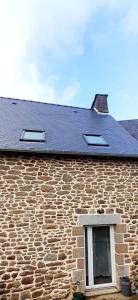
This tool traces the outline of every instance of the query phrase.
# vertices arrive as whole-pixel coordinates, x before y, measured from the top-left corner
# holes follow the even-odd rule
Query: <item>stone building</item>
[[[82,291],[88,296],[98,294],[118,292],[120,276],[129,276],[135,289],[138,284],[137,249],[138,191],[138,120],[117,122],[108,113],[107,95],[96,95],[91,109],[87,109],[13,99],[0,98],[0,234],[0,300],[16,300],[35,299],[46,300],[71,299],[72,290]]]

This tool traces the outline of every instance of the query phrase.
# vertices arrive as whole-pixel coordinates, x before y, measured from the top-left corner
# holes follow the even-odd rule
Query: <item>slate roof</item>
[[[48,153],[82,155],[129,157],[138,157],[138,142],[116,121],[108,114],[100,114],[93,110],[59,105],[41,103],[37,102],[5,98],[0,98],[0,151],[8,151],[42,153]],[[34,130],[45,130],[46,140],[45,142],[30,142],[20,141],[23,129]],[[102,135],[109,145],[110,146],[88,146],[83,137],[83,134],[95,134]]]
[[[119,121],[120,124],[131,134],[134,138],[138,140],[138,119],[133,119],[135,120],[127,120]]]

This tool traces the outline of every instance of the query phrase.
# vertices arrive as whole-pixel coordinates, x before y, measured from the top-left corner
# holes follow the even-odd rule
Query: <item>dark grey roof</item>
[[[127,120],[119,121],[119,122],[132,136],[138,140],[138,119],[133,119],[135,120]]]
[[[37,102],[4,98],[0,98],[0,150],[7,151],[35,152],[44,153],[53,153],[93,155],[101,156],[138,157],[138,142],[116,121],[108,114],[99,114],[91,109],[87,109],[71,107]],[[46,135],[46,142],[30,142],[20,141],[21,134],[23,129],[34,130],[44,130]],[[95,134],[102,135],[109,145],[109,147],[105,146],[91,146],[87,145],[83,137],[83,134]]]

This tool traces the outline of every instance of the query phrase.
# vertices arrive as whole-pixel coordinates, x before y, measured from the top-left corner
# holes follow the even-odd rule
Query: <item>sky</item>
[[[138,0],[33,0],[0,0],[0,96],[32,100],[73,106],[90,108],[93,100],[96,93],[101,93],[108,94],[109,108],[110,112],[117,120],[126,119],[138,119]]]

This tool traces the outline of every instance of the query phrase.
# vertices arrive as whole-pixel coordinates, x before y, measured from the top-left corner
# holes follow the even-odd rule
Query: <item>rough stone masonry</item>
[[[130,159],[122,159],[78,157],[65,156],[6,154],[2,153],[0,156],[0,300],[50,299],[65,299],[70,292],[72,284],[72,270],[79,272],[83,278],[84,261],[83,236],[82,228],[78,224],[78,214],[96,213],[98,208],[103,208],[106,213],[117,213],[121,215],[122,220],[122,224],[116,226],[115,233],[116,266],[119,277],[121,270],[125,268],[130,276],[135,286],[138,284],[137,249],[138,191],[138,161]]]

